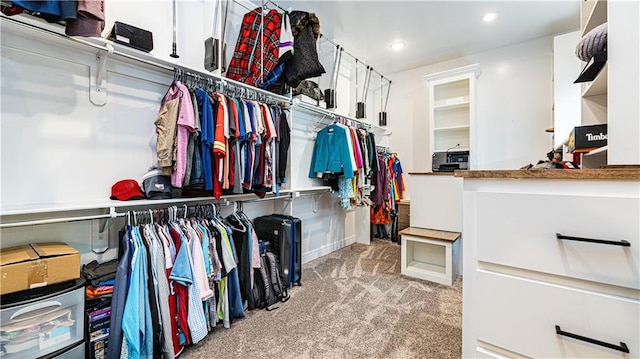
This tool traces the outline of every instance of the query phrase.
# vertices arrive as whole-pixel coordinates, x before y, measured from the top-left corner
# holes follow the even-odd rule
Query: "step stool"
[[[398,233],[401,235],[401,274],[409,277],[413,277],[451,286],[457,278],[459,274],[459,257],[460,233],[413,227],[409,227]]]

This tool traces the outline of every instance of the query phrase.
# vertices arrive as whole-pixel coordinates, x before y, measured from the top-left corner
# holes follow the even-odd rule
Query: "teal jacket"
[[[321,130],[317,135],[314,147],[309,174],[309,178],[317,178],[317,173],[344,173],[344,178],[354,178],[354,169],[351,162],[351,154],[349,153],[347,133],[345,129],[333,124]]]

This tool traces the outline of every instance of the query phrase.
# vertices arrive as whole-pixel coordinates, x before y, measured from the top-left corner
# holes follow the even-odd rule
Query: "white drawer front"
[[[640,290],[640,200],[636,198],[593,197],[499,193],[478,192],[478,215],[477,234],[478,260],[621,286]],[[626,240],[630,243],[629,247],[614,245],[562,240],[556,239],[556,232],[567,236],[616,241]]]
[[[635,358],[640,357],[640,323],[640,300],[617,297],[606,295],[528,280],[501,274],[479,271],[477,277],[475,301],[477,309],[477,339],[522,355],[537,358]],[[629,354],[616,350],[556,334],[556,325],[560,326],[561,330],[615,345],[625,343],[629,350]]]

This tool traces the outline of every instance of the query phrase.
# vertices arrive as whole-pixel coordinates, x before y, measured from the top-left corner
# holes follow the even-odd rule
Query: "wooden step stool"
[[[457,278],[459,274],[459,246],[461,234],[456,232],[451,232],[429,229],[414,227],[409,227],[398,233],[401,235],[401,274],[406,276],[413,277],[451,286]]]

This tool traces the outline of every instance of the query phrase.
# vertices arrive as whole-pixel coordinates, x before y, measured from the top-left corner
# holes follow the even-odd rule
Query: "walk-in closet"
[[[634,358],[640,356],[640,144],[640,2],[634,0],[491,1],[78,0],[2,1],[0,11],[0,357],[5,358],[496,358]]]

